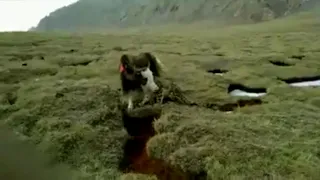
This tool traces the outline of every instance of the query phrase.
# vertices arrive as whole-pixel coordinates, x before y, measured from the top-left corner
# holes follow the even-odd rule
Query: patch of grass
[[[318,75],[320,54],[319,25],[310,15],[303,15],[295,18],[286,18],[254,25],[246,25],[210,29],[206,24],[188,25],[183,26],[184,31],[167,26],[154,32],[146,30],[136,31],[128,28],[126,32],[111,32],[107,35],[99,34],[70,35],[31,33],[1,33],[1,50],[8,53],[0,57],[0,115],[1,121],[26,140],[34,143],[42,151],[52,155],[52,161],[66,164],[74,169],[81,178],[112,179],[148,179],[152,176],[132,174],[123,174],[116,169],[122,154],[122,147],[126,136],[117,107],[120,86],[117,65],[122,53],[152,52],[166,64],[168,78],[178,84],[187,97],[200,104],[231,102],[240,99],[228,96],[227,87],[232,83],[239,83],[252,87],[268,87],[268,94],[262,98],[262,105],[239,108],[230,113],[221,112],[202,107],[190,107],[167,103],[163,108],[164,115],[153,125],[158,134],[148,142],[148,152],[150,156],[161,159],[178,168],[195,173],[206,172],[211,179],[227,179],[231,178],[244,179],[278,178],[289,179],[318,179],[320,170],[318,166],[320,159],[318,147],[320,141],[319,124],[319,99],[320,91],[316,88],[293,88],[278,79],[296,76],[307,76]],[[228,69],[221,77],[205,72],[209,69]],[[291,66],[283,67],[273,65],[270,60],[290,62]],[[75,66],[88,61],[92,62],[86,66]],[[294,56],[306,56],[300,59],[292,58]],[[122,47],[120,51],[113,47]],[[25,62],[28,66],[20,66]]]
[[[61,54],[51,59],[52,62],[57,64],[61,67],[66,66],[86,66],[90,63],[94,61],[99,60],[100,55],[81,55],[83,56],[77,55],[79,56],[72,54]]]
[[[16,62],[12,63],[10,62],[6,65],[6,69],[3,69],[0,73],[0,82],[6,84],[16,84],[25,80],[31,79],[35,80],[40,78],[38,77],[49,76],[53,76],[57,74],[59,70],[55,67],[49,64],[39,61],[35,60],[33,61],[29,61],[27,62],[27,66],[22,66],[23,62]]]
[[[66,180],[72,178],[72,172],[67,166],[63,165],[58,165],[50,163],[50,157],[46,154],[41,153],[36,149],[35,145],[27,142],[24,142],[19,139],[11,132],[5,126],[0,126],[0,143],[1,147],[0,154],[1,159],[0,168],[0,178],[3,179],[13,180],[14,179],[18,180],[21,179],[35,179],[33,180],[49,179],[47,180],[53,179]]]

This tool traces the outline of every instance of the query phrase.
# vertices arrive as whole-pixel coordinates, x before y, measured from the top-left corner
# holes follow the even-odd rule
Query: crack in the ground
[[[133,172],[136,173],[152,175],[156,175],[159,180],[168,180],[172,179],[179,180],[190,180],[197,179],[201,180],[206,178],[206,173],[195,174],[190,172],[185,172],[177,168],[171,166],[162,160],[153,158],[148,156],[146,144],[150,138],[156,135],[155,131],[153,127],[153,121],[161,117],[162,110],[160,106],[148,106],[144,107],[138,108],[129,112],[122,108],[122,116],[123,124],[126,130],[130,136],[125,143],[123,149],[123,157],[120,162],[118,167],[122,172],[127,173]]]

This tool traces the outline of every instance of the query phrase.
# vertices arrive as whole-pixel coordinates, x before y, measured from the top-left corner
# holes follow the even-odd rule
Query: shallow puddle
[[[267,94],[267,92],[266,88],[254,88],[245,86],[241,84],[230,84],[228,88],[228,93],[232,96],[252,97],[259,97],[263,96]]]
[[[279,79],[285,82],[291,86],[298,87],[315,87],[320,86],[320,76],[307,76],[303,77],[295,77],[284,79]]]
[[[228,93],[232,96],[239,96],[254,97],[260,97],[266,95],[266,93],[258,93],[248,92],[241,90],[238,89],[234,90]]]
[[[315,80],[313,81],[305,81],[301,82],[289,83],[290,86],[301,87],[313,87],[320,86],[320,80]]]

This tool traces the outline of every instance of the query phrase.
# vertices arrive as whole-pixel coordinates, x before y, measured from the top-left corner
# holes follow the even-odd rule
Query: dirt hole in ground
[[[161,116],[162,110],[161,106],[153,106],[149,105],[144,107],[138,108],[129,112],[123,108],[122,112],[122,116],[123,124],[129,135],[129,136],[123,147],[123,155],[118,167],[122,172],[127,173],[135,173],[151,175],[156,175],[159,180],[169,180],[167,179],[183,180],[202,179],[206,173],[196,174],[184,172],[169,165],[162,160],[152,158],[148,156],[146,146],[147,142],[150,138],[156,134],[153,125],[153,121]]]
[[[77,62],[75,62],[68,65],[70,66],[86,66],[90,64],[90,63],[94,61],[91,60],[85,60],[87,61]]]
[[[218,110],[223,112],[227,112],[234,111],[235,109],[244,107],[248,106],[261,105],[263,103],[261,99],[257,99],[256,98],[252,99],[238,100],[235,102],[234,102],[219,104],[210,103],[212,104],[206,104],[206,107],[211,109]]]
[[[289,57],[293,59],[297,59],[301,60],[307,56],[304,55],[293,55]]]
[[[213,74],[222,76],[224,74],[228,72],[228,70],[220,69],[209,69],[211,70],[207,70],[207,72]]]
[[[228,93],[232,96],[239,96],[254,97],[258,97],[263,96],[267,94],[267,89],[265,88],[253,88],[245,86],[241,84],[230,84],[228,88]]]
[[[247,100],[238,100],[237,102],[233,103],[227,103],[220,106],[219,105],[219,110],[225,112],[227,112],[235,110],[237,108],[241,108],[247,106],[260,105],[262,104],[262,100],[258,99],[251,99]]]
[[[69,52],[72,53],[78,52],[78,50],[76,49],[70,49]]]
[[[283,79],[279,78],[282,82],[283,81],[292,86],[301,87],[309,87],[320,86],[320,75],[316,76],[312,76],[302,77],[295,77]]]
[[[282,61],[270,60],[269,62],[274,65],[279,66],[291,66],[293,65]]]

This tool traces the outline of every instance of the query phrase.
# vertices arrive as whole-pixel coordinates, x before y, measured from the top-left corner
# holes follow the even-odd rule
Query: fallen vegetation
[[[11,128],[22,140],[34,143],[41,152],[51,155],[50,163],[62,163],[70,167],[75,174],[75,179],[139,179],[155,179],[159,171],[152,169],[134,168],[129,171],[124,160],[124,147],[129,135],[123,125],[123,115],[119,109],[120,87],[117,66],[121,53],[154,52],[167,67],[168,90],[161,106],[161,116],[153,122],[153,134],[148,137],[149,141],[143,141],[143,151],[141,158],[158,160],[182,174],[181,179],[187,179],[192,177],[214,179],[259,179],[263,178],[278,179],[318,179],[320,170],[318,166],[320,159],[318,146],[320,142],[319,101],[320,92],[318,88],[293,88],[279,79],[287,79],[293,77],[311,77],[319,74],[320,41],[319,36],[320,26],[309,13],[302,15],[249,26],[247,25],[216,29],[193,27],[189,25],[184,25],[184,32],[169,26],[160,28],[155,31],[139,31],[131,30],[114,32],[107,35],[97,34],[77,35],[29,32],[25,33],[0,33],[0,48],[3,53],[0,57],[0,122]],[[233,97],[228,94],[228,85],[236,82],[250,87],[268,87],[268,93],[261,98]],[[269,59],[284,60],[290,58],[294,65],[285,67],[277,67],[270,63]],[[222,76],[213,76],[207,69],[228,69]],[[15,156],[16,152],[0,148],[10,155]],[[31,161],[26,157],[21,155],[21,161]]]

